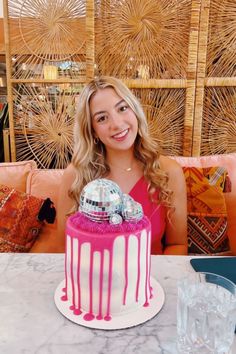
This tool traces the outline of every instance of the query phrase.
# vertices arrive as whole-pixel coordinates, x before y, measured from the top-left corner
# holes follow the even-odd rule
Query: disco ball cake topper
[[[136,202],[128,195],[123,193],[118,185],[114,182],[104,178],[100,178],[90,182],[84,187],[81,193],[80,200],[80,204],[79,211],[85,215],[91,220],[97,222],[101,222],[108,221],[113,224],[119,224],[123,222],[123,220],[130,222],[138,222],[143,216],[143,212],[141,204]]]

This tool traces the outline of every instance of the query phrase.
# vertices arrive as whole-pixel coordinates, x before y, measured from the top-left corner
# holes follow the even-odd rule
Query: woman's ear
[[[95,136],[94,135],[93,141],[96,146],[99,142],[99,138]]]

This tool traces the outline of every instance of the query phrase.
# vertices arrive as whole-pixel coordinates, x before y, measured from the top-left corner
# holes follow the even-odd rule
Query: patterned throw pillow
[[[188,214],[188,251],[192,254],[212,254],[228,252],[229,250],[229,243],[227,233],[227,213],[224,192],[229,186],[229,181],[226,170],[221,167],[198,168],[196,167],[183,167],[187,186]]]
[[[44,200],[16,190],[7,186],[0,185],[0,252],[28,252],[35,241],[43,224],[44,219],[51,223],[55,220],[55,209],[52,202],[48,199]]]

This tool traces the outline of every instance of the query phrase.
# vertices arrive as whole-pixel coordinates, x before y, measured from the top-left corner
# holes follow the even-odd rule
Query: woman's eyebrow
[[[115,107],[119,106],[120,104],[124,102],[125,104],[125,100],[123,99],[122,99],[117,103],[116,102]]]
[[[96,115],[100,114],[103,114],[107,112],[105,111],[97,111],[99,112],[95,112],[92,116],[93,119]]]

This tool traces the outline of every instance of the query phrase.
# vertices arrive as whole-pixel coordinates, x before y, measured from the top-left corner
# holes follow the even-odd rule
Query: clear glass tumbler
[[[178,282],[177,319],[177,344],[178,352],[182,354],[227,354],[231,353],[231,349],[234,338],[234,333],[236,322],[236,287],[234,283],[224,277],[210,273],[192,273]]]

